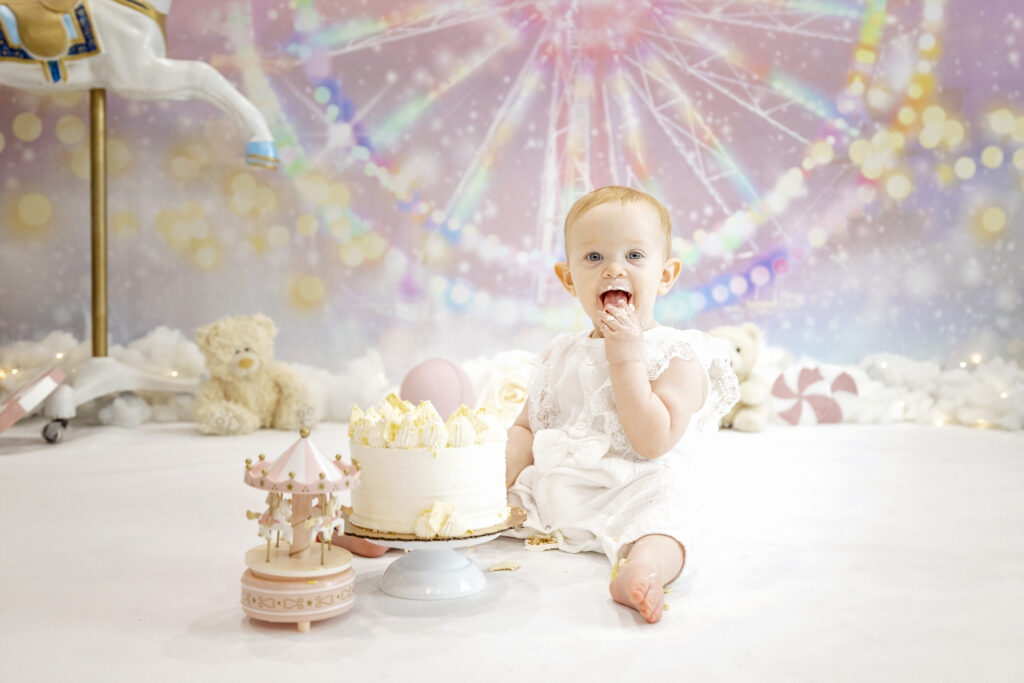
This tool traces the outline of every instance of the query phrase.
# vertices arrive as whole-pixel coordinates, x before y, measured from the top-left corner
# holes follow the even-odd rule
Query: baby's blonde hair
[[[666,236],[666,255],[671,254],[672,227],[669,214],[665,206],[648,193],[628,187],[611,185],[593,190],[576,201],[570,209],[566,217],[563,230],[563,241],[567,239],[568,227],[587,211],[599,205],[614,202],[626,203],[640,201],[646,202],[657,211],[661,224]]]

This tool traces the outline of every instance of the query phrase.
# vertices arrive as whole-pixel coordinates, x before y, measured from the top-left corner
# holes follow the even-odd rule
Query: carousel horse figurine
[[[329,543],[333,538],[336,531],[344,529],[344,519],[340,514],[339,506],[335,497],[331,495],[328,503],[320,515],[315,514],[306,522],[306,526],[310,528],[311,536],[311,542],[320,537],[325,543]]]
[[[205,99],[229,115],[247,142],[247,163],[274,169],[278,164],[276,148],[268,126],[260,111],[210,65],[199,61],[167,59],[166,55],[164,22],[173,0],[0,0],[0,84],[16,88],[49,91],[109,88],[128,98],[180,100],[198,98]]]
[[[293,528],[291,524],[291,505],[289,501],[283,500],[281,495],[271,492],[267,498],[268,507],[262,514],[247,512],[247,519],[259,518],[259,527],[258,536],[271,541],[275,539],[275,531],[277,543],[282,539],[291,544],[293,537]]]

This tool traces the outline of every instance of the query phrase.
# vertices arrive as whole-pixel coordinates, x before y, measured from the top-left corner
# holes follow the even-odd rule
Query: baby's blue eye
[[[633,250],[635,251],[630,251],[627,255],[627,259],[635,260],[643,258],[643,253],[639,251]]]
[[[596,252],[589,252],[584,258],[589,261],[594,262],[601,260],[601,255]]]

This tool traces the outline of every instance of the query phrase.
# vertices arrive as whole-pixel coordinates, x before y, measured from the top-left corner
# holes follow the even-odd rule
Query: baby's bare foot
[[[658,622],[662,615],[664,599],[664,590],[658,579],[657,569],[653,564],[649,565],[642,562],[627,562],[620,565],[619,570],[609,586],[612,597],[617,602],[635,610],[650,623]]]

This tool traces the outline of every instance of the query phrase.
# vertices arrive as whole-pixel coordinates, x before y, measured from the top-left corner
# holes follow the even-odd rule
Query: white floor
[[[516,572],[488,573],[484,592],[453,602],[415,602],[391,597],[378,590],[379,577],[400,550],[375,560],[356,558],[356,608],[301,635],[293,627],[252,622],[241,613],[239,580],[245,550],[260,542],[243,511],[262,507],[263,493],[242,484],[243,460],[262,452],[273,458],[295,439],[295,434],[266,431],[240,438],[202,437],[191,424],[147,425],[135,431],[103,426],[74,428],[61,445],[46,445],[39,436],[40,423],[31,421],[0,435],[0,496],[4,535],[0,569],[0,676],[4,680],[278,680],[298,676],[363,681],[691,680],[708,681],[1023,681],[1024,666],[1024,434],[917,426],[776,427],[756,436],[725,432],[714,441],[718,452],[702,461],[704,534],[694,545],[686,572],[666,599],[671,607],[660,624],[649,626],[608,598],[609,569],[603,556],[525,552],[520,541],[502,538],[464,552],[484,568],[506,558],[522,564]],[[344,424],[326,424],[313,432],[324,451],[346,453]]]

